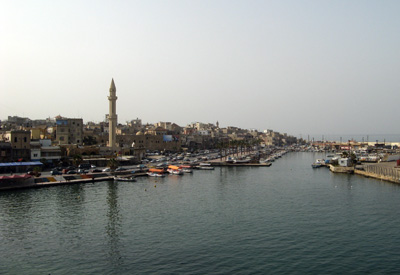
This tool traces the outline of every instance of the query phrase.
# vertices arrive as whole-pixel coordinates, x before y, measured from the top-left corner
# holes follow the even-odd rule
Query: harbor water
[[[171,175],[164,178],[138,178],[137,182],[101,182],[45,188],[0,192],[0,274],[262,274],[299,274],[376,273],[380,274],[400,273],[400,219],[398,214],[400,207],[400,186],[355,175],[332,174],[327,168],[311,169],[311,163],[325,155],[312,153],[289,153],[274,162],[271,167],[219,167],[211,171],[197,171],[183,176]]]

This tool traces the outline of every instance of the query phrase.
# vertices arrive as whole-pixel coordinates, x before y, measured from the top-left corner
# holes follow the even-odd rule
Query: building
[[[11,162],[12,150],[10,142],[0,141],[0,162]]]
[[[83,118],[64,118],[59,115],[56,119],[56,130],[55,137],[56,143],[60,145],[72,144],[83,145]]]
[[[60,162],[61,158],[61,148],[58,146],[52,146],[52,143],[50,139],[42,139],[40,140],[35,140],[31,141],[31,160],[34,161],[38,161],[42,160],[47,164],[51,164],[56,165]]]
[[[11,146],[11,160],[14,161],[20,161],[24,160],[26,161],[30,160],[30,151],[31,133],[30,131],[18,130],[14,130],[6,133],[5,138],[7,142],[10,142]]]

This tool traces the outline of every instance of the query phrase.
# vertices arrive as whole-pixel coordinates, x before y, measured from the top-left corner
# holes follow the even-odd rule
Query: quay
[[[100,173],[92,174],[72,175],[54,176],[44,177],[39,177],[35,178],[33,177],[25,179],[19,178],[20,180],[16,178],[11,177],[7,180],[3,179],[0,187],[0,191],[14,190],[18,189],[37,188],[50,187],[55,186],[76,184],[87,183],[92,183],[102,181],[113,181],[116,175],[120,176],[133,175],[131,172],[122,172],[120,173],[116,173],[115,175],[110,173]],[[139,172],[134,174],[135,177],[147,176],[146,172]]]
[[[267,167],[271,166],[271,163],[237,163],[219,162],[210,162],[211,166],[222,167]]]

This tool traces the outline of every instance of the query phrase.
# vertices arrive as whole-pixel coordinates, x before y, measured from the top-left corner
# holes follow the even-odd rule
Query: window
[[[39,155],[35,154],[34,153],[34,157],[37,157]]]
[[[24,138],[24,142],[27,142],[27,138],[25,136]]]
[[[14,142],[17,142],[17,137],[14,137]]]

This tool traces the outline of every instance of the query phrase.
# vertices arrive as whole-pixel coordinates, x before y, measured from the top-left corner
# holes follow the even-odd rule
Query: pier
[[[92,183],[102,181],[109,181],[114,180],[114,176],[120,176],[133,175],[136,177],[147,176],[146,172],[140,172],[133,174],[130,172],[121,172],[119,173],[99,173],[93,174],[73,175],[53,176],[45,177],[31,178],[24,180],[18,181],[10,179],[11,180],[3,180],[0,189],[0,191],[31,188],[35,188],[50,187],[55,186],[77,184],[88,183]]]

